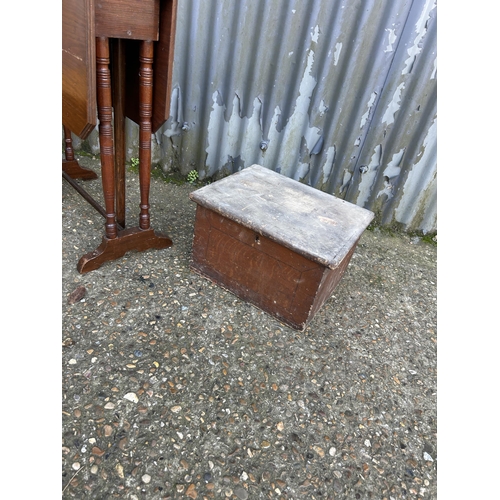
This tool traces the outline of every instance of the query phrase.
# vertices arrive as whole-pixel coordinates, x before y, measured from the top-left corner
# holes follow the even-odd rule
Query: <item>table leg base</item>
[[[98,178],[97,174],[93,171],[85,167],[80,166],[76,160],[62,160],[62,170],[65,172],[73,179],[93,180]]]
[[[104,236],[101,244],[97,249],[82,256],[77,266],[77,270],[82,274],[99,268],[103,264],[108,261],[115,260],[123,256],[126,252],[133,251],[144,251],[150,249],[162,249],[172,246],[172,240],[167,236],[156,232],[152,229],[143,230],[137,227],[120,230],[116,238],[110,239]]]

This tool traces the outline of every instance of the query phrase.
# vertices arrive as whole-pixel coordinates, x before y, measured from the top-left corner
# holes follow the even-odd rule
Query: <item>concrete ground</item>
[[[100,245],[105,220],[63,180],[62,215],[62,498],[123,499],[433,499],[437,498],[436,317],[436,246],[418,239],[370,228],[364,233],[349,266],[337,289],[303,333],[297,332],[189,270],[195,206],[187,196],[197,185],[168,183],[154,178],[151,185],[152,227],[169,235],[175,244],[169,249],[130,253],[85,275],[75,269],[80,257]],[[137,225],[139,200],[137,174],[127,173],[127,225]],[[101,179],[80,183],[102,201]],[[99,173],[99,161],[85,155],[79,162]],[[76,289],[86,292],[80,300],[71,300]]]

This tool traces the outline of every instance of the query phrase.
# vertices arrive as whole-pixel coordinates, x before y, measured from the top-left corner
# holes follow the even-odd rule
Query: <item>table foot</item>
[[[101,244],[97,249],[82,256],[76,268],[81,274],[97,269],[103,264],[108,261],[115,260],[121,257],[128,251],[144,251],[150,249],[162,249],[172,246],[172,240],[167,236],[156,232],[152,229],[143,230],[137,227],[119,230],[116,238],[110,239],[104,236]]]
[[[62,160],[62,170],[65,172],[73,179],[93,180],[98,178],[97,174],[93,171],[85,167],[80,166],[76,160]]]

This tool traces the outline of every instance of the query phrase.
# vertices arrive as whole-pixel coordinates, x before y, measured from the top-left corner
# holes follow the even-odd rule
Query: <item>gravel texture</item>
[[[187,196],[197,185],[178,185],[153,178],[151,186],[152,227],[170,236],[175,244],[169,249],[134,252],[81,276],[75,268],[80,257],[100,245],[105,220],[63,180],[62,247],[62,498],[127,499],[426,499],[437,498],[436,319],[436,246],[406,235],[395,236],[376,229],[366,230],[339,286],[303,333],[293,330],[190,270],[195,205]],[[137,225],[139,209],[138,174],[127,172],[127,225]],[[100,201],[102,196],[100,179],[81,184]],[[99,160],[83,156],[79,162],[99,173]]]

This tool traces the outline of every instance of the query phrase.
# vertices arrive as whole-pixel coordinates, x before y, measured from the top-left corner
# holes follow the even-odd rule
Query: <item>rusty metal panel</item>
[[[436,0],[309,0],[183,0],[178,6],[170,118],[157,133],[153,153],[165,169],[176,168],[185,174],[196,168],[201,178],[224,176],[256,163],[374,211],[382,224],[398,224],[407,230],[436,231]]]

